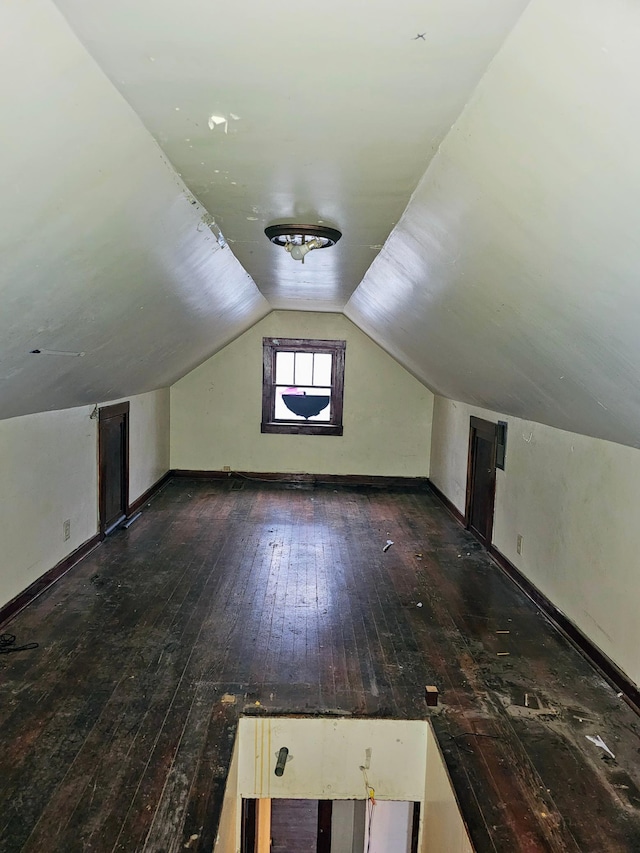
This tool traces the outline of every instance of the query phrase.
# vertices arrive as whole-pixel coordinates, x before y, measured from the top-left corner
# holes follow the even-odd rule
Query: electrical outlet
[[[522,554],[523,539],[523,536],[519,534],[517,536],[517,543],[516,547],[518,556]]]
[[[223,471],[225,472],[229,472],[231,471],[231,467],[227,465],[223,466]]]
[[[63,537],[64,541],[66,541],[70,539],[70,523],[71,525],[70,519],[63,521]]]

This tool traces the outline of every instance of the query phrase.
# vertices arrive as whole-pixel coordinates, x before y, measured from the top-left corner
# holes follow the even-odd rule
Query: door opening
[[[242,799],[242,831],[241,853],[366,853],[417,853],[420,818],[420,802],[360,800],[322,800],[278,798]]]
[[[128,509],[129,457],[129,401],[99,409],[99,531],[102,539],[117,528],[126,517]]]
[[[495,495],[496,469],[496,447],[497,427],[494,423],[472,416],[470,420],[470,428],[465,525],[487,548],[491,544]]]

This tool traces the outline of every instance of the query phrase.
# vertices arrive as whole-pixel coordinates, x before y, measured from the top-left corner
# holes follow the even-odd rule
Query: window
[[[342,423],[345,341],[334,341],[274,338],[263,338],[263,395],[261,432],[266,433],[279,433],[325,435],[343,435]]]

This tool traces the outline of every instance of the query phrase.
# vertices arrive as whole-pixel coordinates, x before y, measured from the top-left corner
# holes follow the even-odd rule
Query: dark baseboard
[[[0,608],[0,626],[6,623],[27,606],[91,552],[104,538],[100,533],[96,533],[61,561],[38,578],[9,602]],[[131,504],[128,509],[127,517],[131,517],[161,489],[172,477],[170,470]]]
[[[343,475],[321,474],[232,471],[173,469],[170,474],[177,478],[202,479],[226,479],[235,478],[269,482],[278,482],[308,484],[318,484],[356,486],[370,486],[382,488],[428,487],[428,478],[422,477],[372,476],[368,475]]]
[[[100,533],[96,533],[61,561],[34,581],[24,590],[6,604],[0,608],[0,625],[3,625],[11,619],[33,601],[99,545],[101,541]]]
[[[560,610],[554,605],[552,601],[524,576],[520,570],[491,544],[487,550],[496,563],[539,608],[570,641],[585,658],[620,692],[631,707],[640,715],[640,690],[612,660],[601,650]]]
[[[164,475],[129,505],[127,513],[127,518],[131,517],[156,495],[168,482],[172,477],[172,471],[167,471]]]
[[[437,486],[435,486],[431,480],[428,480],[428,485],[435,495],[450,513],[464,526],[465,524],[465,519],[463,515],[452,502],[448,499],[444,493],[439,490]]]
[[[543,593],[523,575],[521,571],[502,554],[492,543],[486,550],[496,563],[525,594],[538,607],[572,644],[580,652],[624,698],[627,703],[636,713],[640,714],[640,690],[616,664],[601,650]],[[429,485],[435,495],[463,527],[466,520],[451,502],[430,480]]]

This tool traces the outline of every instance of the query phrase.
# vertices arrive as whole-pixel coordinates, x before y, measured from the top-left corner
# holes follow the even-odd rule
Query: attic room
[[[255,851],[239,807],[223,805],[236,780],[234,742],[240,719],[301,717],[428,722],[445,799],[414,791],[406,852],[638,851],[640,842],[638,554],[640,550],[640,287],[640,6],[626,0],[452,0],[340,3],[293,11],[285,3],[119,0],[98,7],[76,0],[7,0],[3,4],[0,277],[0,716],[0,851]],[[268,351],[327,357],[327,341],[345,358],[340,379],[267,379]],[[325,414],[280,416],[269,404],[326,392]],[[375,777],[375,745],[371,776],[355,799],[395,801]],[[334,837],[313,850],[363,853],[354,840],[339,848]],[[118,444],[116,464],[103,454],[110,434]],[[440,691],[436,708],[425,704],[425,685]],[[341,800],[311,785],[316,802]],[[270,241],[269,228],[295,239]]]

